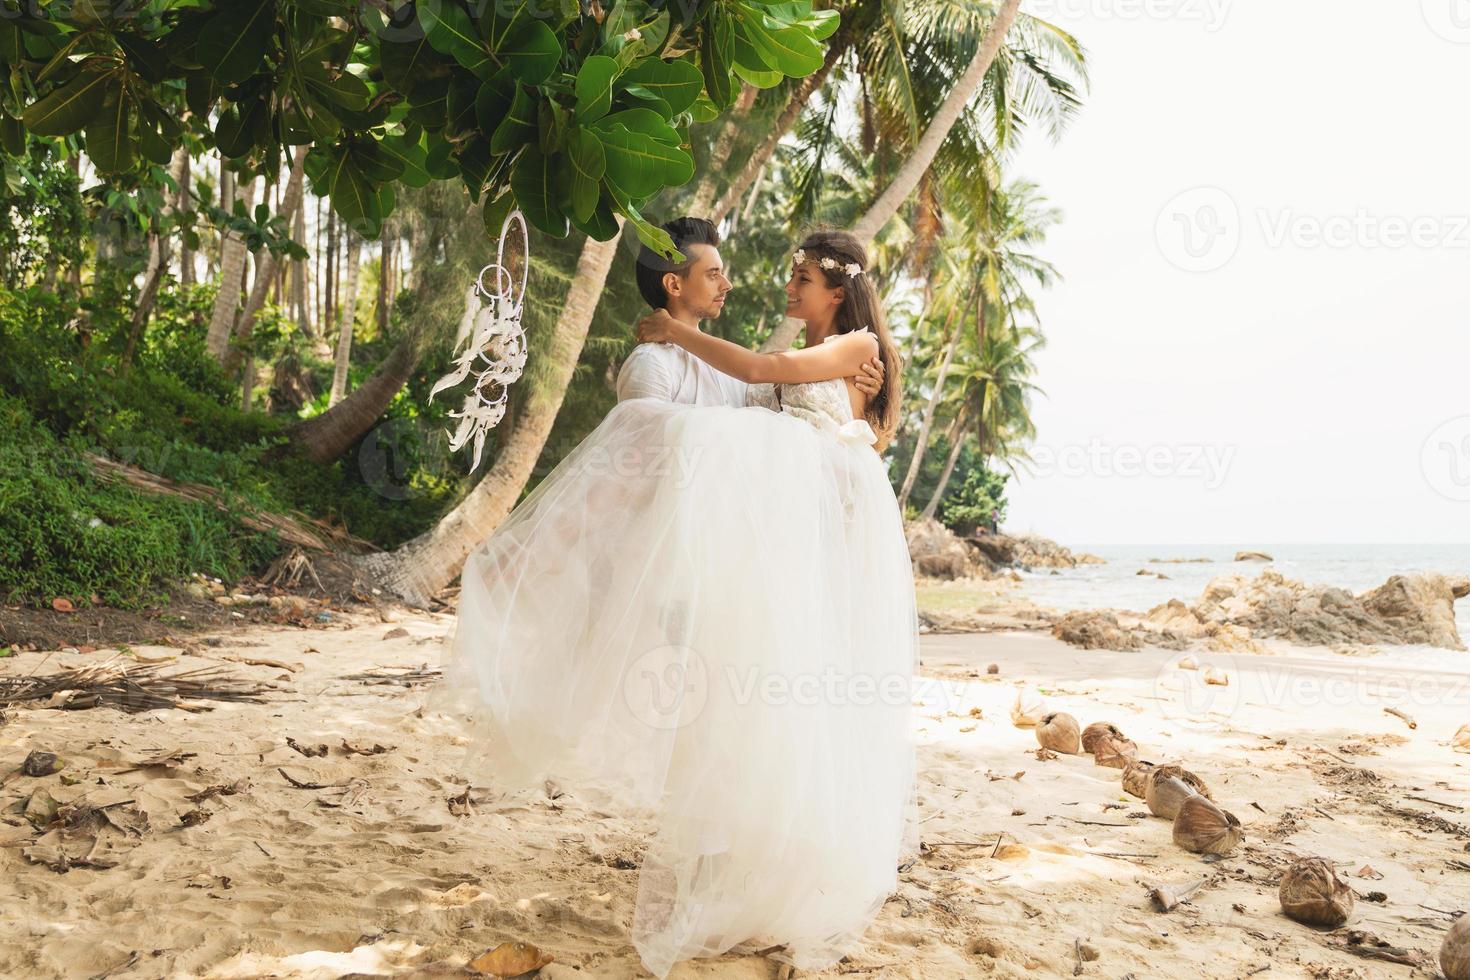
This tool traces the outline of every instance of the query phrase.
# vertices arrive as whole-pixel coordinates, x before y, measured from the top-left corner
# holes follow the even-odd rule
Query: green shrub
[[[280,550],[272,536],[242,529],[235,520],[212,505],[145,493],[117,481],[101,479],[75,451],[33,420],[24,403],[0,393],[0,592],[9,601],[42,605],[59,596],[83,600],[95,593],[105,604],[134,609],[163,599],[172,584],[196,571],[229,580],[262,565]]]

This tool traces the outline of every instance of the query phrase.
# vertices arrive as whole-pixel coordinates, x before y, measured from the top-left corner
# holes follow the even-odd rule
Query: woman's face
[[[829,287],[816,261],[809,260],[801,265],[793,264],[791,276],[785,287],[788,300],[786,315],[799,320],[824,322],[832,319],[843,300],[843,287]]]

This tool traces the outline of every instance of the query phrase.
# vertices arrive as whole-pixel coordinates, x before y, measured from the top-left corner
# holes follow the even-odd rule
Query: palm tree
[[[206,340],[206,350],[223,364],[233,331],[244,278],[248,251],[245,241],[236,231],[228,230],[222,236],[220,259],[220,283]],[[252,211],[256,180],[250,177],[240,192],[246,214]]]
[[[550,337],[530,355],[539,362],[518,384],[518,408],[514,427],[488,473],[450,513],[429,530],[391,552],[368,556],[360,564],[387,589],[410,602],[422,605],[458,575],[470,551],[499,525],[510,512],[531,475],[562,404],[585,343],[593,312],[616,254],[620,234],[603,243],[589,237],[581,250],[574,277]]]
[[[346,229],[348,240],[346,293],[340,313],[340,321],[337,345],[335,352],[333,378],[329,398],[329,406],[340,402],[345,394],[355,322],[356,303],[360,274],[362,238],[349,224]]]
[[[998,10],[914,1],[903,9],[892,30],[869,32],[860,56],[866,69],[852,98],[862,117],[862,152],[856,157],[857,169],[885,173],[891,161],[899,169],[868,208],[839,223],[850,224],[856,234],[871,244],[911,193],[920,189],[917,249],[922,257],[938,230],[936,189],[943,175],[963,175],[968,184],[994,182],[997,154],[1007,153],[1030,120],[1042,121],[1055,137],[1080,105],[1070,76],[1086,83],[1085,54],[1075,38],[1045,21],[1016,14],[1016,3],[1007,0]],[[762,349],[786,349],[794,339],[801,324],[788,320],[779,325]],[[807,165],[808,178],[822,186],[833,181],[832,167]],[[832,135],[819,126],[808,126],[811,147],[826,147]],[[919,134],[923,106],[942,103]],[[813,217],[799,194],[795,223]],[[1014,44],[1007,44],[1007,33],[1014,24]],[[948,83],[963,66],[959,83]]]
[[[949,134],[963,114],[967,105],[977,93],[1019,11],[1020,0],[1004,0],[967,67],[929,122],[912,153],[879,197],[851,230],[861,241],[871,241],[918,186]]]
[[[970,209],[959,209],[960,219],[951,231],[955,244],[944,243],[945,296],[952,305],[955,301],[952,288],[957,269],[968,270],[960,322],[954,322],[958,309],[951,305],[945,327],[945,353],[940,360],[921,421],[913,456],[899,495],[900,507],[906,505],[924,460],[934,418],[946,394],[945,383],[965,328],[973,324],[973,338],[961,360],[970,360],[970,371],[988,355],[987,341],[993,321],[1012,318],[1016,311],[1030,307],[1027,289],[1032,285],[1047,288],[1057,276],[1054,268],[1031,251],[1061,217],[1057,210],[1046,205],[1033,182],[1016,180],[995,191],[985,184],[949,187],[950,196],[970,195]]]

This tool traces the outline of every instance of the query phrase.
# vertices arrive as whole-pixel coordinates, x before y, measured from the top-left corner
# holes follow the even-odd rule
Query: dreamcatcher
[[[503,220],[496,261],[480,271],[471,294],[480,301],[479,309],[463,317],[455,341],[454,369],[434,385],[428,400],[442,390],[456,386],[472,375],[475,380],[459,411],[448,414],[461,421],[450,437],[450,448],[454,452],[473,440],[472,473],[479,465],[486,434],[502,420],[506,411],[509,386],[521,377],[527,358],[526,340],[521,325],[529,268],[529,236],[522,212],[514,210]],[[521,265],[519,283],[507,264],[506,249],[508,236],[513,226],[518,226],[521,245]],[[493,283],[487,287],[486,274],[493,275]]]

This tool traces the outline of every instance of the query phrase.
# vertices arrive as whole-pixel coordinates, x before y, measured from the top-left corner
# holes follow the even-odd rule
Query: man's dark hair
[[[645,245],[640,247],[636,263],[636,281],[641,294],[650,307],[656,309],[665,307],[669,300],[662,281],[665,274],[673,272],[683,277],[687,274],[694,260],[688,249],[690,245],[700,244],[719,247],[720,239],[716,226],[707,219],[685,216],[666,222],[662,227],[671,237],[675,246],[685,257],[683,264],[674,264]]]

